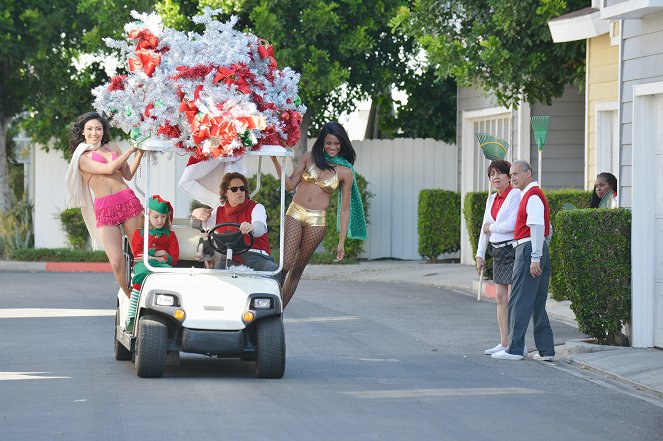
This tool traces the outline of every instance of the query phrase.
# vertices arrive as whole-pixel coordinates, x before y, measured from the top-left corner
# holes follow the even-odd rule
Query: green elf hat
[[[158,195],[154,195],[150,197],[148,206],[150,210],[156,211],[162,214],[168,214],[171,221],[173,220],[173,209],[171,203],[163,199]]]

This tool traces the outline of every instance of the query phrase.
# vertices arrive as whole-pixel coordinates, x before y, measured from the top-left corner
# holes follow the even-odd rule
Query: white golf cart
[[[245,266],[226,266],[227,269],[207,269],[200,267],[159,268],[150,266],[145,252],[144,263],[153,272],[146,277],[142,286],[133,333],[125,329],[129,300],[122,290],[118,290],[115,329],[114,355],[116,360],[130,360],[134,362],[137,375],[141,377],[160,377],[164,374],[167,359],[178,360],[180,351],[211,356],[255,361],[257,378],[282,378],[285,368],[285,339],[282,314],[283,309],[279,285],[276,279],[283,266],[283,236],[285,181],[282,176],[280,192],[281,203],[280,216],[280,259],[278,269],[273,272],[255,271]],[[190,226],[190,220],[175,218],[172,228],[178,238],[181,261],[201,265],[193,259],[201,237],[210,242],[214,248],[230,256],[247,251],[250,247],[235,245],[230,234],[216,232],[223,224],[202,232]],[[283,165],[284,159],[293,153],[280,146],[264,146],[258,151],[245,153],[244,158],[258,161],[257,187],[251,197],[260,189],[260,169],[263,156],[278,156]],[[147,142],[140,146],[147,151],[145,191],[137,190],[143,194],[145,208],[150,194],[150,185],[151,156],[165,148]],[[129,247],[125,245],[128,273],[133,265]],[[148,249],[146,234],[144,249]]]

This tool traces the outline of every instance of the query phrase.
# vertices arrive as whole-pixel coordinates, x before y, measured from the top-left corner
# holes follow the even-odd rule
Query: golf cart
[[[116,360],[134,361],[137,375],[141,377],[160,377],[164,374],[167,359],[178,359],[180,352],[203,354],[207,356],[255,361],[256,376],[260,378],[282,378],[285,368],[285,339],[282,314],[283,310],[279,284],[276,279],[283,266],[283,228],[280,229],[280,258],[278,269],[272,272],[255,271],[245,266],[226,265],[226,269],[207,269],[202,267],[176,268],[152,267],[144,254],[144,264],[152,271],[145,279],[142,286],[133,330],[126,329],[125,324],[128,314],[129,300],[122,290],[118,290],[115,329],[114,355]],[[178,238],[181,261],[195,263],[194,255],[201,239],[229,257],[246,252],[252,247],[244,244],[242,235],[238,241],[236,232],[219,232],[226,224],[220,224],[204,231],[192,227],[189,219],[176,219],[171,228]],[[243,160],[258,160],[257,186],[251,197],[260,189],[260,169],[263,156],[276,156],[282,162],[293,153],[280,146],[262,146],[260,150],[245,152]],[[153,163],[151,156],[169,149],[147,142],[140,146],[147,151],[145,191],[138,189],[144,198],[146,207],[150,192],[150,173]],[[284,215],[285,181],[284,175],[281,179],[280,197],[281,201],[280,222],[283,227]],[[131,251],[127,245],[125,249],[128,273],[132,267]],[[145,234],[145,250],[149,249]],[[145,229],[149,225],[146,214]]]

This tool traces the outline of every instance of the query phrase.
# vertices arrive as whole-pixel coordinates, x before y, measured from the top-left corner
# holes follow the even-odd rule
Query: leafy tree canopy
[[[9,124],[14,121],[22,122],[35,142],[66,150],[67,127],[76,116],[91,109],[92,96],[89,90],[107,79],[100,61],[105,53],[99,50],[102,37],[116,35],[122,30],[118,23],[124,23],[129,17],[129,10],[149,7],[151,2],[144,0],[124,1],[82,0],[5,0],[0,7],[0,199],[0,211],[7,210],[10,199],[7,166],[7,139],[9,135]],[[97,61],[84,62],[85,54],[98,54]]]
[[[392,26],[416,38],[426,50],[430,63],[434,65],[439,78],[454,77],[461,86],[477,85],[495,94],[501,105],[518,107],[521,92],[525,101],[532,103],[539,102],[550,104],[552,98],[561,96],[564,86],[571,81],[580,87],[584,78],[584,41],[557,44],[553,43],[547,24],[549,20],[565,13],[589,6],[587,0],[454,0],[441,2],[434,0],[415,0],[413,7],[401,9],[396,19],[391,22]]]
[[[185,23],[183,11],[200,10],[204,7],[221,8],[229,15],[234,14],[240,18],[240,24],[256,35],[267,40],[273,45],[277,62],[301,73],[300,94],[303,102],[308,108],[301,129],[315,136],[319,127],[329,119],[336,119],[340,114],[354,110],[354,101],[383,94],[407,72],[407,59],[414,51],[416,43],[409,35],[392,33],[388,22],[407,1],[403,0],[376,0],[372,1],[354,0],[169,0],[167,8],[157,9],[171,25]],[[305,136],[298,150],[303,153]]]

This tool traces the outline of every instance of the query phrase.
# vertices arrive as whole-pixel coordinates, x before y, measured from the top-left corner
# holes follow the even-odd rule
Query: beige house
[[[584,184],[586,189],[593,188],[595,177],[600,172],[609,172],[620,178],[619,143],[619,121],[618,117],[619,101],[619,41],[615,34],[619,29],[619,22],[610,22],[600,19],[600,9],[590,7],[561,16],[550,21],[549,26],[553,41],[557,43],[582,40],[587,40],[586,56],[585,103],[587,111],[585,115],[585,149]]]
[[[631,253],[632,267],[632,343],[634,347],[663,347],[663,43],[663,0],[594,0],[591,7],[560,17],[549,23],[553,39],[558,42],[587,39],[587,85],[586,104],[588,109],[586,150],[590,152],[595,147],[596,153],[587,155],[588,184],[593,173],[611,164],[619,179],[619,205],[632,209]],[[616,100],[613,95],[616,76]],[[612,64],[616,54],[616,67]]]

